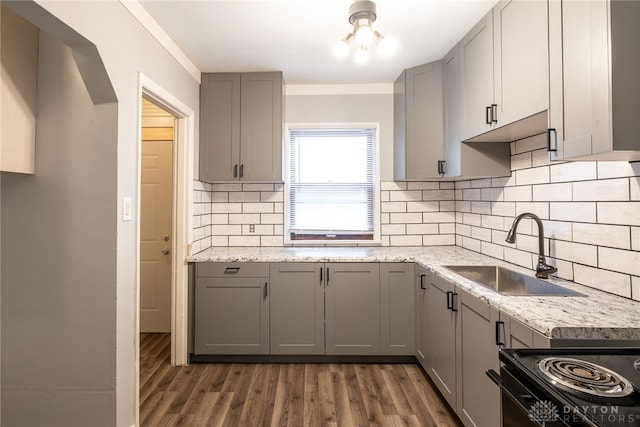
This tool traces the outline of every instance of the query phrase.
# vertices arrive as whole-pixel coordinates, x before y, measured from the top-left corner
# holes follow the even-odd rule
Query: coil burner
[[[549,357],[543,359],[538,362],[538,366],[540,370],[553,384],[571,391],[579,392],[594,396],[603,397],[626,397],[633,393],[633,384],[617,373],[597,364],[571,358],[561,357]]]

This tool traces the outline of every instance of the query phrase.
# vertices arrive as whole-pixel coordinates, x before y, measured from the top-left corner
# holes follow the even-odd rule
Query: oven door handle
[[[525,413],[529,413],[531,408],[532,404],[523,399],[519,392],[512,389],[504,382],[499,374],[494,370],[489,370],[485,372],[489,378],[496,384],[507,397],[511,400]]]

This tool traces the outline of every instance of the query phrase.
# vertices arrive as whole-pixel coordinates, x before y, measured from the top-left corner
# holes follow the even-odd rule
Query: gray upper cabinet
[[[282,181],[283,74],[279,72],[256,73],[214,73],[202,75],[201,95],[200,142],[200,179],[207,182],[226,181]]]
[[[640,56],[637,49],[637,42],[640,38],[640,1],[573,1],[549,0],[549,62],[550,84],[549,132],[550,158],[554,160],[572,159],[601,160],[640,160],[640,85],[637,78],[640,73]]]
[[[500,126],[518,121],[534,114],[544,112],[548,109],[549,103],[547,3],[543,1],[502,0],[493,8],[494,42],[494,81],[495,101],[497,112],[496,125]]]
[[[325,282],[326,342],[326,355],[375,355],[380,354],[380,292],[379,265],[375,263],[330,263],[325,265],[324,278]]]
[[[276,263],[270,265],[271,279],[270,331],[271,347],[271,354],[324,354],[324,285],[320,276],[324,266],[320,263]]]
[[[195,354],[269,354],[269,265],[265,263],[199,263],[196,268],[195,311]]]
[[[443,58],[444,78],[444,92],[443,90],[445,120],[444,149],[445,162],[444,167],[445,177],[449,178],[458,177],[488,177],[509,176],[511,172],[510,145],[500,142],[466,143],[462,141],[462,109],[460,85],[460,53],[458,44]]]
[[[404,70],[394,83],[394,179],[398,181],[407,180],[416,180],[440,177],[441,173],[438,162],[443,160],[443,100],[442,96],[443,86],[442,61],[437,61]]]
[[[542,1],[502,0],[463,38],[460,44],[460,77],[462,96],[462,139],[477,142],[507,142],[544,132],[546,124],[546,111],[549,105],[547,14],[547,3]]]
[[[416,322],[415,312],[414,267],[413,263],[381,263],[380,267],[381,335],[381,348],[380,353],[384,355],[415,355],[415,334]]]
[[[489,11],[472,29],[462,40],[460,44],[460,75],[462,103],[462,139],[467,139],[493,129],[495,124],[491,117],[494,100],[494,74],[493,51],[493,12]]]

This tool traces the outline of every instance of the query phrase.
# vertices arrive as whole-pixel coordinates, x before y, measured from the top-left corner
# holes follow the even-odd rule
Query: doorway
[[[142,102],[141,157],[140,222],[140,333],[171,333],[171,280],[173,272],[171,250],[173,239],[173,162],[175,118],[172,114],[143,97]]]

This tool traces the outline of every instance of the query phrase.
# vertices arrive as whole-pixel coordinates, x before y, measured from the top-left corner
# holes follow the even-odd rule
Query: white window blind
[[[375,128],[291,128],[289,134],[289,236],[291,240],[335,239],[372,239],[374,234],[374,217],[376,184],[375,177]]]

